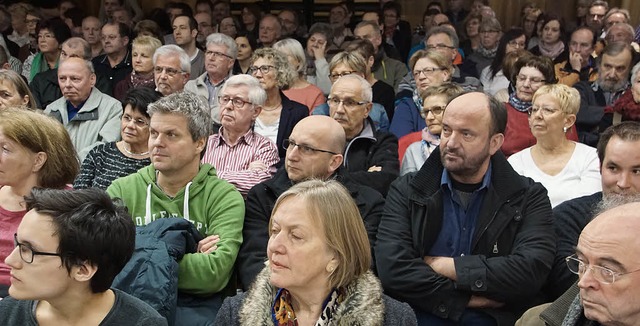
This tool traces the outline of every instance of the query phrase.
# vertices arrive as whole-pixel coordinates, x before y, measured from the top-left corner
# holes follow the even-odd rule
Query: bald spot
[[[618,242],[623,243],[629,248],[634,248],[640,251],[640,238],[638,235],[640,228],[640,202],[633,202],[616,207],[606,211],[595,217],[582,231],[580,238],[587,237],[590,241],[607,242],[606,239],[614,239]]]
[[[329,116],[319,115],[313,115],[303,119],[297,123],[292,132],[292,133],[303,134],[317,140],[319,144],[323,144],[330,150],[336,153],[343,153],[346,143],[346,136],[343,127],[335,120]]]
[[[491,115],[489,109],[489,101],[486,94],[479,92],[472,92],[457,97],[448,104],[444,113],[443,119],[457,119],[464,116],[467,119],[472,119],[478,122],[476,125],[482,126],[486,128],[488,133],[491,131]]]

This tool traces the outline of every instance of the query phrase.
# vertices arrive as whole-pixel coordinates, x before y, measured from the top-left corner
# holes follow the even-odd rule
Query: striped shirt
[[[74,182],[73,189],[82,189],[91,187],[105,189],[116,179],[136,172],[140,169],[147,166],[151,163],[149,158],[140,159],[136,159],[125,156],[117,147],[115,141],[110,143],[102,144],[96,146],[88,153],[82,164],[80,173]]]
[[[276,170],[275,166],[279,161],[278,151],[276,146],[271,140],[256,133],[251,130],[239,138],[236,144],[232,146],[222,137],[223,131],[223,126],[219,133],[209,136],[206,151],[201,163],[210,163],[216,170],[218,177],[234,185],[241,194],[245,197],[250,189],[255,185],[272,177]],[[250,169],[249,165],[253,162],[262,162],[267,168],[265,169]]]

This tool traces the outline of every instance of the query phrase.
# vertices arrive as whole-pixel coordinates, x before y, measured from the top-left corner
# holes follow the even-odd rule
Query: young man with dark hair
[[[44,190],[36,189],[26,198],[27,212],[14,235],[15,248],[5,261],[11,268],[11,279],[10,296],[0,302],[0,325],[71,325],[167,325],[166,320],[144,302],[119,290],[110,288],[112,281],[132,256],[135,243],[135,225],[124,207],[115,205],[104,191],[96,189],[74,190]]]

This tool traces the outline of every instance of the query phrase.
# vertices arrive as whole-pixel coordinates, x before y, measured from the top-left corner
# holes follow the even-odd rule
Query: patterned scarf
[[[132,71],[131,76],[131,81],[132,85],[134,88],[139,87],[144,87],[155,88],[154,76],[153,72],[151,72],[147,74],[141,74],[137,73],[134,71]]]
[[[514,92],[509,95],[509,104],[514,107],[517,111],[522,112],[527,112],[528,109],[532,106],[532,102],[527,102],[520,100],[516,97],[516,92]]]
[[[495,48],[491,49],[487,49],[482,46],[475,50],[482,56],[486,58],[491,59],[495,57],[497,52],[497,45]]]
[[[553,60],[565,50],[565,46],[563,42],[560,41],[555,44],[550,45],[546,45],[543,41],[538,44],[540,51],[540,53],[544,56],[552,59]]]
[[[627,120],[640,121],[640,104],[635,101],[632,92],[629,88],[625,93],[616,100],[612,106],[607,106],[605,109],[605,113],[612,113],[616,112],[621,114],[623,120]]]
[[[298,324],[291,302],[291,295],[289,291],[285,289],[279,289],[274,300],[272,311],[272,319],[275,326],[297,326]],[[324,304],[324,308],[315,326],[326,326],[332,324],[332,317],[345,297],[344,289],[334,289],[327,298]]]

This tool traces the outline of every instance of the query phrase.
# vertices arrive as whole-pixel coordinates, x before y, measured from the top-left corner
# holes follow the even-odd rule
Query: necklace
[[[149,154],[149,151],[148,151],[141,153],[136,153],[132,152],[128,149],[126,147],[125,142],[123,142],[122,145],[123,150],[128,154],[135,156],[144,156]]]
[[[270,108],[272,109],[266,109],[266,106],[263,107],[262,111],[269,112],[275,111],[276,110],[282,107],[282,104],[280,104],[276,105],[277,106]]]

